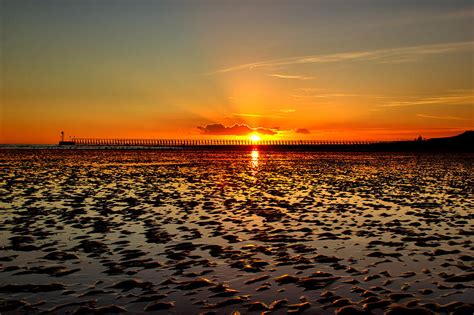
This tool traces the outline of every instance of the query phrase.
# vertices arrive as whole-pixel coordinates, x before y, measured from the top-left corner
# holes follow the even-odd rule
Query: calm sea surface
[[[31,309],[35,312],[50,310],[61,313],[90,310],[114,305],[132,312],[161,309],[168,313],[193,314],[210,311],[222,314],[268,307],[276,300],[287,300],[271,307],[278,314],[293,310],[316,314],[332,314],[339,307],[349,304],[361,310],[377,298],[386,307],[396,302],[413,307],[433,302],[446,312],[453,301],[474,302],[473,282],[474,198],[474,154],[313,153],[267,152],[255,150],[247,152],[223,152],[172,150],[0,150],[0,311]],[[15,300],[19,308],[11,307],[4,300]],[[383,313],[382,308],[375,308],[374,313]]]

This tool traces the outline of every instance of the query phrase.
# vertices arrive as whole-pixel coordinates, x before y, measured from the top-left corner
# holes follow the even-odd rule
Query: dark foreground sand
[[[424,314],[437,313],[472,314],[474,297],[473,227],[474,217],[474,155],[304,153],[150,151],[0,150],[0,313],[110,313],[114,312],[192,314],[270,313],[345,314]]]

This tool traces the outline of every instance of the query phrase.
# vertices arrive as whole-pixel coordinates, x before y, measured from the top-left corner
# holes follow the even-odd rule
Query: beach
[[[269,152],[256,148],[250,151],[150,150],[60,150],[44,149],[0,150],[0,314],[66,314],[109,313],[218,314],[246,313],[298,314],[473,314],[474,246],[474,154],[318,152]]]

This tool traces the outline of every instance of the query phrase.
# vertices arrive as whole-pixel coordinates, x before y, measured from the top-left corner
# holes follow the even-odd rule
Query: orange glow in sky
[[[208,0],[158,1],[78,1],[71,5],[62,1],[22,1],[4,0],[2,6],[0,109],[0,143],[57,143],[61,129],[69,136],[107,138],[253,139],[264,139],[377,140],[413,139],[421,134],[425,138],[455,135],[474,128],[474,98],[473,57],[474,45],[472,3],[462,0],[416,2],[383,0],[353,1],[315,1],[285,0],[270,3],[266,1],[212,1]]]

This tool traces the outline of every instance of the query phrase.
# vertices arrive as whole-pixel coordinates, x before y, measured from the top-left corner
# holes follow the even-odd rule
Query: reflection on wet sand
[[[259,164],[259,152],[256,148],[251,151],[251,166],[254,170],[258,168]]]
[[[0,153],[0,208],[0,312],[98,313],[160,311],[178,314],[252,312],[327,314],[379,314],[385,312],[393,314],[472,313],[473,249],[473,155],[440,155],[270,152],[138,151],[5,150]]]

